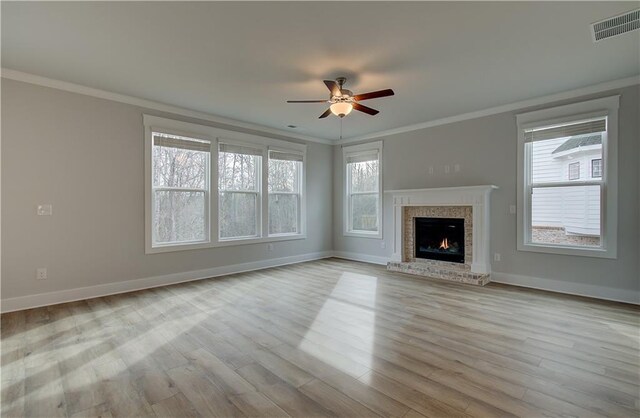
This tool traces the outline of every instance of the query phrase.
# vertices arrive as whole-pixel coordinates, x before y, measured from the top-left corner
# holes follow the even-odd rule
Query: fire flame
[[[439,249],[449,249],[449,245],[448,240],[447,238],[444,238],[440,244]]]

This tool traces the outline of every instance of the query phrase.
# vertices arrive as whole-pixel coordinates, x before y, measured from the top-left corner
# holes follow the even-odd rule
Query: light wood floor
[[[324,260],[2,315],[2,416],[176,416],[334,416],[453,417],[524,416],[639,416],[639,310],[631,306],[496,285],[481,288],[429,280],[385,271],[382,267],[334,259]]]

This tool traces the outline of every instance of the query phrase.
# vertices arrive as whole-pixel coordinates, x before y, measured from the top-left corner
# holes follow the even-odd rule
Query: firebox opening
[[[430,259],[451,262],[464,263],[464,240],[465,236],[464,229],[464,219],[452,218],[443,218],[415,217],[415,258]]]

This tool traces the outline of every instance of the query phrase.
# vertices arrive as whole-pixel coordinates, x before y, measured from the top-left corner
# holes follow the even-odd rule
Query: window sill
[[[349,237],[366,238],[373,239],[377,239],[381,240],[382,238],[382,233],[380,232],[370,232],[372,233],[365,232],[345,231],[342,235]]]
[[[601,258],[616,259],[617,255],[615,251],[610,249],[609,250],[601,248],[586,248],[562,246],[540,244],[524,243],[520,243],[517,247],[517,251],[523,251],[562,255],[579,256]]]
[[[288,234],[286,235],[282,235],[259,238],[249,238],[229,239],[216,242],[196,243],[191,243],[172,245],[162,246],[147,248],[145,252],[147,254],[152,254],[202,249],[217,248],[235,246],[284,241],[307,239],[305,234]]]

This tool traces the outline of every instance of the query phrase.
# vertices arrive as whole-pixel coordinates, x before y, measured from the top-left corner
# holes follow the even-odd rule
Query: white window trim
[[[144,141],[145,163],[145,253],[150,254],[179,251],[283,241],[306,239],[306,155],[307,145],[269,138],[202,125],[143,114],[143,123],[145,130]],[[209,227],[207,242],[153,245],[152,236],[153,231],[152,196],[152,135],[153,131],[207,140],[211,142],[208,214],[206,221]],[[218,226],[218,142],[244,144],[263,151],[261,176],[262,184],[261,202],[262,210],[259,225],[261,237],[219,239]],[[301,177],[300,232],[293,234],[268,235],[268,151],[271,149],[302,154],[303,158]]]
[[[517,250],[522,251],[529,251],[543,253],[606,258],[617,258],[618,166],[617,168],[618,120],[619,95],[608,97],[520,114],[516,116],[518,133],[517,180]],[[593,248],[532,243],[529,238],[531,213],[530,193],[526,180],[525,171],[530,165],[525,159],[525,147],[524,130],[533,128],[603,116],[607,116],[607,133],[603,139],[602,154],[603,162],[601,196],[601,248]],[[578,185],[585,182],[571,181],[571,185]]]
[[[275,151],[292,153],[300,155],[302,158],[302,170],[298,173],[299,193],[274,192],[271,194],[290,194],[299,196],[300,209],[298,215],[298,226],[299,232],[295,233],[289,233],[269,234],[268,203],[269,194],[268,187],[268,181],[263,185],[266,187],[265,192],[266,197],[265,202],[267,206],[267,215],[264,220],[266,228],[265,236],[278,239],[286,239],[286,237],[306,235],[306,178],[305,174],[306,170],[306,152],[303,150],[294,150],[290,148],[282,148],[275,145],[267,147],[266,154],[267,155],[266,170],[263,176],[268,176],[269,151]]]
[[[383,239],[383,186],[382,163],[383,141],[377,141],[358,145],[346,146],[342,147],[343,155],[342,167],[343,171],[343,236],[377,239]],[[350,202],[349,195],[349,179],[346,160],[348,155],[363,153],[374,150],[378,152],[378,232],[373,232],[355,231],[351,230],[351,223],[349,206]]]

